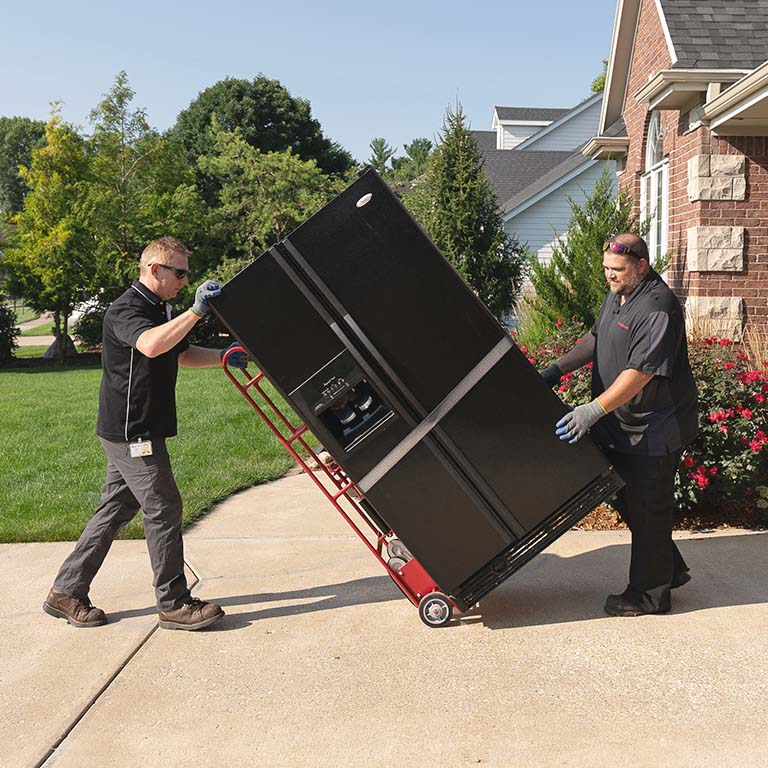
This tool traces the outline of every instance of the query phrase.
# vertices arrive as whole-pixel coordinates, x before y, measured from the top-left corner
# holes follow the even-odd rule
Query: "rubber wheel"
[[[401,557],[392,557],[387,561],[387,565],[395,572],[399,571],[402,567],[406,565],[406,561]]]
[[[446,625],[452,618],[453,606],[447,596],[439,592],[433,592],[426,595],[420,600],[418,609],[421,620],[429,627],[440,627]]]
[[[387,545],[387,549],[388,553],[391,558],[400,558],[407,562],[409,560],[413,557],[411,553],[399,539],[396,538],[389,541]]]

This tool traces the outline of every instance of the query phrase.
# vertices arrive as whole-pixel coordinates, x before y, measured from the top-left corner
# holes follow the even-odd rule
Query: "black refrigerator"
[[[214,312],[365,496],[366,506],[382,533],[394,532],[444,593],[464,611],[622,486],[622,481],[588,437],[573,446],[556,439],[553,425],[567,411],[514,342],[429,239],[380,177],[369,170],[325,207],[229,281],[210,303]]]

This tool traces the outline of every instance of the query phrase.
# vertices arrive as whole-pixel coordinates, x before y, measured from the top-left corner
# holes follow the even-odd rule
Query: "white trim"
[[[556,120],[551,123],[546,127],[527,138],[515,147],[518,149],[528,149],[525,145],[534,143],[577,116],[587,109],[594,105],[598,100],[602,99],[602,94],[598,93],[590,97]]]
[[[126,404],[126,414],[124,434],[125,434],[125,441],[129,442],[128,427],[132,379],[132,375],[134,356],[134,348],[131,346],[131,357],[129,370],[128,385]]]
[[[655,0],[658,14],[664,33],[669,54],[673,65],[678,59],[671,37],[668,26],[661,3],[661,0]]]
[[[154,301],[146,295],[134,285],[132,283],[131,288],[134,289],[140,295],[149,303],[154,306],[155,306],[159,303]]]
[[[539,126],[543,127],[548,126],[554,121],[540,120],[529,120],[507,119],[497,121],[498,125],[507,126],[511,125],[520,126]]]
[[[523,212],[571,180],[577,177],[590,168],[596,163],[601,161],[589,159],[584,159],[586,160],[568,173],[560,177],[542,190],[509,211],[502,214],[502,219],[505,224],[516,216]]]

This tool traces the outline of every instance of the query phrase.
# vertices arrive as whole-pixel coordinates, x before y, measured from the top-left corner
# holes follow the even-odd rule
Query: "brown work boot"
[[[179,607],[170,611],[159,611],[159,627],[167,629],[196,630],[209,626],[224,616],[224,612],[220,606],[216,604],[202,601],[195,598],[191,598]]]
[[[43,610],[50,615],[59,618],[64,618],[73,626],[82,628],[100,626],[107,623],[106,615],[102,610],[93,606],[88,599],[80,598],[56,591],[52,588],[42,606]]]

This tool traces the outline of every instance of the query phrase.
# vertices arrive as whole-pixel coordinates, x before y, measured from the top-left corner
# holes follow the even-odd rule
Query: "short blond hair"
[[[141,255],[140,261],[140,265],[142,269],[152,263],[167,264],[175,253],[189,257],[191,253],[181,241],[172,237],[166,236],[153,241],[147,245]]]

